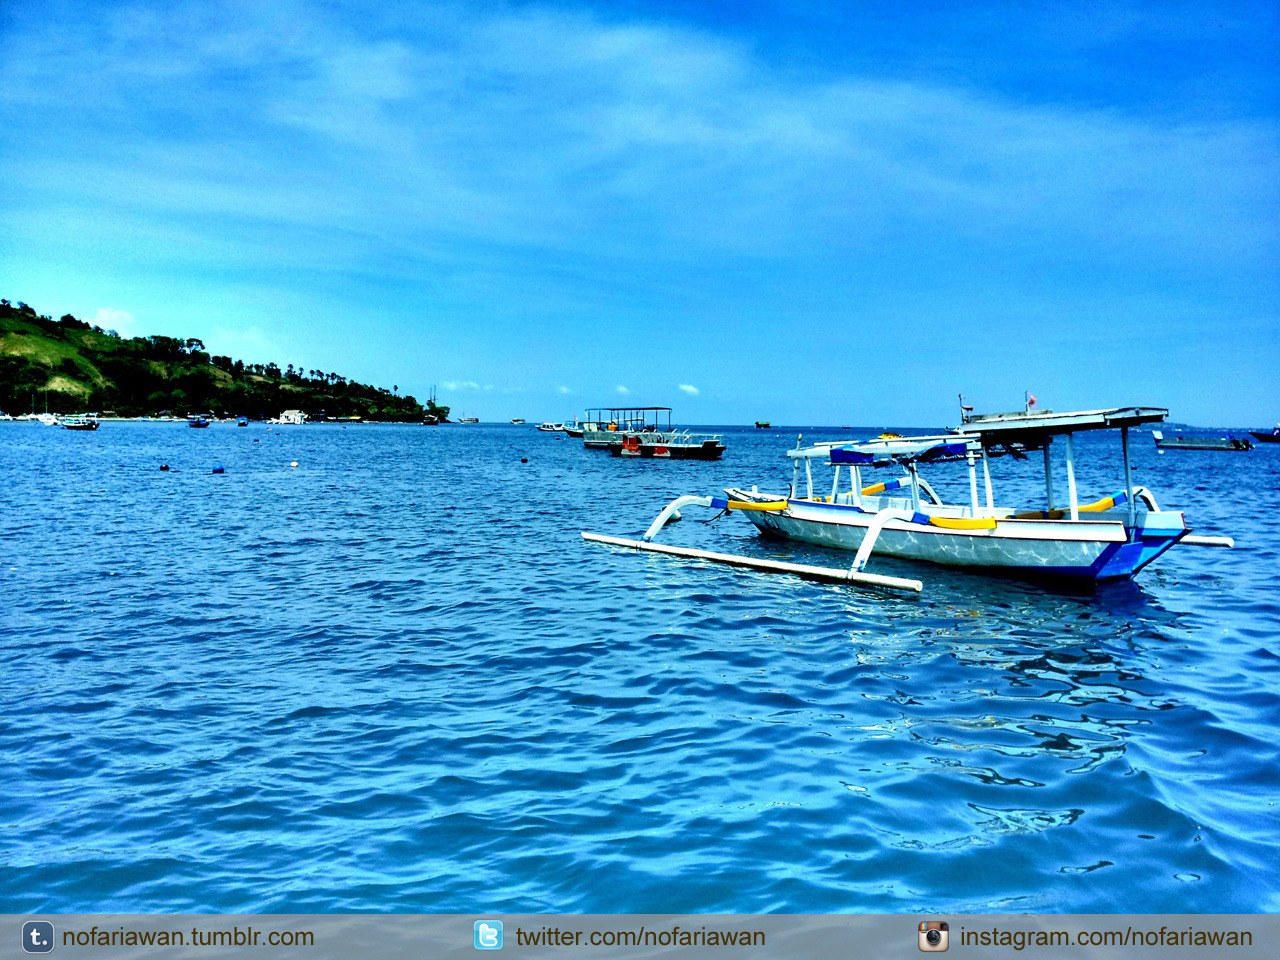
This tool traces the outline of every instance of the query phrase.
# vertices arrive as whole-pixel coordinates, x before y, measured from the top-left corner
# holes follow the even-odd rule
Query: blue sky
[[[981,410],[1017,409],[1027,388],[1055,410],[1137,402],[1170,407],[1173,419],[1205,424],[1269,424],[1280,416],[1280,25],[1274,3],[939,4],[615,2],[540,4],[277,2],[50,3],[7,0],[0,16],[0,294],[56,316],[69,312],[124,333],[199,336],[215,353],[333,371],[425,397],[432,386],[459,415],[564,419],[591,406],[668,403],[686,423],[951,423],[960,391]]]

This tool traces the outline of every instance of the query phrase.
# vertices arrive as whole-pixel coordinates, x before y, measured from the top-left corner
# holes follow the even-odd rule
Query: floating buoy
[[[528,459],[526,458],[521,458],[521,463],[528,463]]]
[[[223,474],[225,471],[223,465],[219,464],[213,467],[211,472],[214,474]]]
[[[170,469],[169,464],[161,464],[159,468],[162,471],[169,471]]]
[[[256,443],[260,442],[260,439],[256,438],[254,440],[255,444]]]
[[[290,466],[291,468],[295,468],[295,469],[299,466],[298,461],[294,460],[296,461],[291,461]]]

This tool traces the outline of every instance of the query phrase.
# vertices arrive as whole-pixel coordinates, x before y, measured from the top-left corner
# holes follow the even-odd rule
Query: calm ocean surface
[[[106,423],[95,434],[0,422],[0,911],[423,912],[1240,912],[1280,910],[1280,450],[1156,453],[1148,433],[1135,432],[1136,478],[1200,533],[1235,536],[1235,550],[1176,547],[1133,581],[1084,595],[875,557],[868,570],[924,579],[916,600],[585,544],[579,530],[636,536],[671,497],[741,485],[785,490],[796,430],[727,430],[728,453],[716,464],[620,460],[526,426],[261,426]],[[852,556],[760,540],[747,520],[691,509],[664,541],[839,565]],[[1081,500],[1121,488],[1118,434],[1079,438]],[[997,500],[1006,504],[1043,495],[1039,459],[993,462]],[[968,499],[964,467],[944,464],[924,473],[943,494]],[[806,440],[859,438],[870,431],[804,428]]]

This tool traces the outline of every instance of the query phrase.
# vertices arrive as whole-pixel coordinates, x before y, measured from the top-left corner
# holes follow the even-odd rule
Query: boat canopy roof
[[[648,412],[670,412],[673,408],[666,406],[646,406],[642,407],[608,408],[593,408],[588,412],[619,414],[624,414]]]
[[[1161,408],[1128,407],[1098,410],[1056,413],[1051,411],[1037,412],[1020,412],[986,415],[967,415],[960,426],[953,428],[955,434],[977,437],[984,446],[1015,443],[1034,448],[1042,445],[1047,437],[1100,429],[1115,429],[1162,422],[1168,417],[1168,410]]]
[[[789,450],[788,457],[795,459],[829,459],[832,464],[875,464],[924,462],[964,457],[971,444],[977,452],[977,437],[950,435],[918,437],[889,437],[850,442],[821,442],[808,447]]]
[[[902,439],[844,444],[830,447],[830,461],[834,464],[844,463],[853,464],[884,463],[891,461],[902,463],[911,462],[922,462],[964,456],[969,445],[967,438],[961,437],[946,438]]]

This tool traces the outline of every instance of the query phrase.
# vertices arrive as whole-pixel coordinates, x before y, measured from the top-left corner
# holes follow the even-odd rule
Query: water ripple
[[[1214,461],[1215,486],[1203,483],[1204,455],[1178,459],[1138,447],[1138,477],[1200,529],[1237,535],[1236,551],[1175,550],[1133,582],[1083,595],[888,560],[878,569],[924,579],[927,592],[914,601],[704,564],[611,551],[581,542],[578,530],[637,534],[667,499],[738,483],[783,487],[790,476],[772,437],[738,430],[722,463],[627,463],[517,428],[319,427],[287,431],[106,424],[87,444],[68,445],[65,432],[0,423],[4,674],[0,732],[3,910],[28,911],[890,911],[1255,912],[1280,908],[1276,787],[1280,608],[1272,590],[1280,533],[1254,519],[1280,512],[1280,450]],[[760,541],[743,520],[675,525],[670,541],[830,564],[820,548]],[[1113,489],[1114,453],[1081,437],[1081,489]],[[1036,484],[995,460],[997,486],[1032,495]],[[1258,492],[1247,511],[1211,492],[1239,486]],[[940,472],[935,487],[965,497],[967,477]]]

